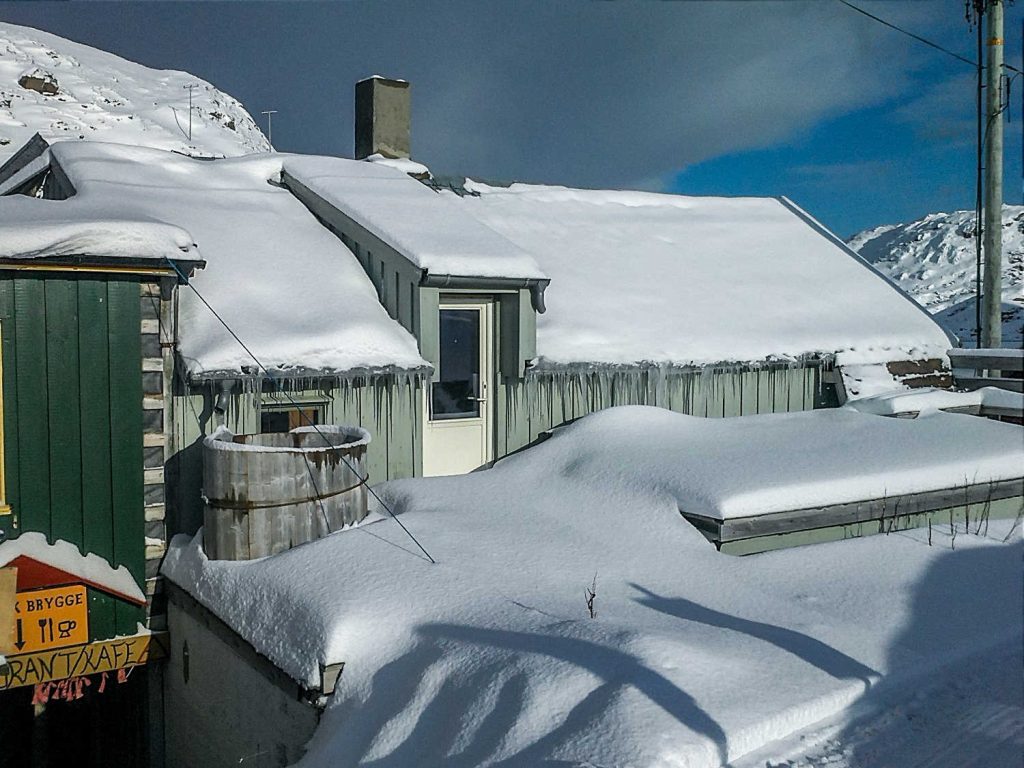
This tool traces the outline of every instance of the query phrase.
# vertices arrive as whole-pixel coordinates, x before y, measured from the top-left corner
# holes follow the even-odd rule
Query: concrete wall
[[[299,759],[318,722],[320,710],[298,698],[298,686],[291,695],[266,677],[198,616],[184,608],[181,600],[172,598],[167,605],[171,643],[171,654],[164,670],[164,692],[166,765],[193,768],[222,768],[227,765],[248,768],[265,768],[290,765]]]
[[[405,81],[375,77],[357,82],[355,89],[355,159],[362,159],[376,153],[393,158],[408,158],[410,154],[411,112],[411,85]]]

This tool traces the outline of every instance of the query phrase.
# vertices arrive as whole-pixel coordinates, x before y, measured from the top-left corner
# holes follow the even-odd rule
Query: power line
[[[866,10],[855,5],[847,0],[837,0],[843,5],[883,25],[962,62],[973,67],[979,66],[978,62],[973,61],[939,44],[925,38],[873,14]],[[1004,62],[1004,68],[1017,72],[1022,71]]]
[[[166,257],[167,261],[179,276],[242,348],[254,361],[259,369],[269,378],[273,380],[274,376],[228,324],[185,275],[171,258]],[[388,513],[405,533],[409,537],[432,564],[436,564],[435,560],[423,546],[394,513],[393,511],[368,484],[369,477],[363,477],[347,458],[343,454],[338,454],[342,461],[365,486],[367,490]],[[332,447],[331,443],[318,427],[286,390],[279,387],[279,390],[298,411],[301,417],[306,420],[313,429],[323,440],[326,446]]]

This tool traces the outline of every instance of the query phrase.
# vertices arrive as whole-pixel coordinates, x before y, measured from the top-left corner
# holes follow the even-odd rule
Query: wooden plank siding
[[[719,417],[809,409],[828,405],[818,364],[811,362],[803,366],[729,370],[646,371],[639,374],[528,374],[524,380],[499,375],[496,390],[495,456],[499,459],[536,441],[548,430],[600,409],[618,405],[656,405],[692,415]],[[258,390],[251,379],[244,389],[236,381],[222,422],[236,434],[260,432],[260,411],[285,409],[317,407],[322,423],[357,425],[373,434],[366,460],[371,485],[387,480],[421,475],[422,467],[423,388],[390,375],[349,380],[323,377],[317,381],[293,382],[287,393]],[[174,494],[167,511],[168,534],[194,533],[202,523],[202,486],[201,437],[215,430],[219,418],[212,410],[217,381],[189,383],[189,395],[175,395],[172,455],[168,463],[169,489]]]
[[[226,427],[237,434],[258,433],[261,429],[261,412],[265,410],[290,410],[296,407],[318,409],[321,423],[360,426],[370,431],[372,438],[365,461],[371,485],[391,479],[421,475],[422,388],[420,384],[391,376],[350,379],[319,378],[320,388],[313,382],[291,382],[286,394],[271,389],[266,381],[267,391],[257,390],[251,380],[245,389],[236,384],[222,420]],[[167,470],[170,477],[167,517],[168,537],[178,533],[194,534],[202,521],[202,437],[214,431],[219,419],[212,408],[217,382],[194,382],[188,385],[189,394],[175,394],[172,447]]]
[[[747,370],[703,370],[660,372],[655,369],[637,372],[529,374],[522,380],[503,378],[499,381],[497,402],[496,456],[500,458],[536,441],[544,432],[598,410],[619,405],[654,405],[681,413],[711,418],[812,409],[826,404],[819,367],[811,363],[801,367],[769,367]]]
[[[136,278],[60,275],[26,278],[0,272],[0,322],[3,326],[4,457],[8,500],[18,524],[17,532],[39,531],[52,542],[61,538],[109,560],[114,566],[125,565],[141,586],[144,582],[142,455],[142,386],[140,349],[139,284]],[[135,632],[137,622],[145,618],[142,610],[90,589],[90,635],[93,640]]]

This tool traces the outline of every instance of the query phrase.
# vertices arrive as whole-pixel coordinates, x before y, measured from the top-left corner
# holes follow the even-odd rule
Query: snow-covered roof
[[[81,249],[84,245],[107,254],[132,253],[151,247],[154,253],[174,260],[186,243],[205,258],[207,267],[192,278],[197,289],[268,367],[339,371],[424,368],[413,337],[386,314],[370,281],[351,252],[324,228],[290,192],[268,182],[281,172],[281,156],[271,154],[207,161],[160,150],[90,142],[61,142],[49,150],[77,191],[67,200],[40,200],[18,196],[0,197],[0,222],[4,222],[3,250],[28,253],[51,240],[51,247]],[[235,371],[255,363],[192,291],[184,290],[180,298],[180,351],[193,374]]]
[[[433,191],[400,170],[382,163],[313,156],[289,156],[284,159],[284,170],[297,181],[398,251],[414,265],[433,275],[492,278],[542,279],[546,277],[532,255],[468,214],[451,197]]]
[[[269,149],[269,143],[239,101],[187,72],[153,69],[43,31],[0,21],[0,165],[37,131],[50,141],[85,140],[114,142],[213,155],[232,156]],[[58,91],[51,95],[23,87],[19,82],[25,74],[54,80]],[[188,136],[190,92],[182,86],[196,84],[192,92],[191,141]]]
[[[121,216],[113,209],[100,210],[88,205],[58,205],[51,201],[41,201],[22,196],[9,196],[0,201],[0,259],[35,260],[87,256],[119,261],[172,259],[185,264],[201,260],[191,235],[182,228],[164,222]]]
[[[837,354],[848,363],[943,356],[951,341],[926,313],[882,279],[788,201],[771,198],[690,197],[640,192],[583,190],[519,184],[501,188],[467,181],[466,188],[480,196],[447,194],[448,199],[534,256],[551,281],[546,293],[547,312],[538,317],[537,346],[541,366],[610,365],[697,365],[728,361],[745,362],[818,353]]]

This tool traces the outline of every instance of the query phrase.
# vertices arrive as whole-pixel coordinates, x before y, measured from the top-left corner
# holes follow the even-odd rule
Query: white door
[[[493,317],[493,303],[479,300],[442,300],[439,310],[439,362],[424,399],[423,476],[448,475],[466,473],[492,460],[492,413],[491,390],[494,377],[492,329]]]

